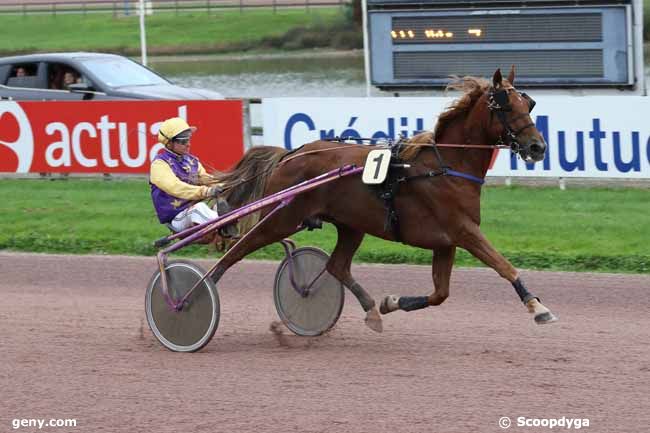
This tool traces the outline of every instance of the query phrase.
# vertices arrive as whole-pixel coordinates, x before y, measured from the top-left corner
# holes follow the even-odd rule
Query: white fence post
[[[140,34],[141,46],[142,64],[147,67],[147,50],[146,41],[145,18],[145,5],[144,0],[140,0]]]

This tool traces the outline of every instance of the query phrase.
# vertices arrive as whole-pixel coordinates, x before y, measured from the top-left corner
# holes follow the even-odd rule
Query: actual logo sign
[[[17,164],[12,167],[4,166],[15,164],[10,158],[3,158],[0,162],[0,171],[23,173],[29,172],[33,161],[34,153],[34,139],[30,122],[26,114],[17,102],[4,102],[0,104],[0,148],[5,147],[11,149],[17,158]]]
[[[206,168],[214,167],[219,170],[227,169],[236,163],[243,154],[242,114],[241,101],[80,101],[24,102],[0,101],[0,172],[34,173],[148,173],[150,161],[162,147],[157,142],[157,134],[160,122],[166,118],[179,116],[187,119],[200,130],[192,140],[192,153],[201,159]]]

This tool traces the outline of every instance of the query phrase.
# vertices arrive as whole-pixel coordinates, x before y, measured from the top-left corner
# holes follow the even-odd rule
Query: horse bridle
[[[488,93],[488,107],[490,111],[490,115],[495,114],[504,128],[504,130],[496,144],[509,146],[513,153],[517,153],[521,150],[521,146],[517,139],[518,135],[528,128],[536,126],[533,122],[529,123],[516,130],[511,127],[510,123],[529,115],[532,111],[536,103],[532,98],[525,93],[519,93],[528,102],[529,112],[521,114],[511,119],[510,122],[506,118],[506,113],[512,111],[512,107],[509,102],[507,89],[503,88],[496,90],[493,86]]]

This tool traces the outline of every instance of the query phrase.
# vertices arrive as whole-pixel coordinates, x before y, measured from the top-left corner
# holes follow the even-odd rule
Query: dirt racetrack
[[[590,419],[586,432],[650,432],[650,276],[536,272],[522,273],[529,286],[561,319],[557,324],[536,327],[510,286],[488,269],[455,269],[450,297],[442,306],[412,313],[397,312],[384,317],[384,334],[375,334],[363,325],[361,308],[349,293],[341,320],[329,334],[311,340],[272,332],[269,326],[278,319],[273,306],[271,284],[277,263],[244,261],[228,272],[218,287],[222,306],[221,322],[213,340],[203,351],[192,354],[169,353],[153,337],[144,319],[144,289],[155,268],[155,259],[131,257],[31,255],[0,252],[0,341],[0,432],[13,431],[13,419],[77,419],[76,428],[48,427],[41,432],[374,432],[500,432],[499,419],[507,415],[512,421],[511,432],[567,431],[561,427],[517,427],[517,417]],[[426,294],[432,285],[428,267],[359,265],[354,267],[357,279],[378,299],[385,294]],[[14,431],[40,431],[26,427]]]

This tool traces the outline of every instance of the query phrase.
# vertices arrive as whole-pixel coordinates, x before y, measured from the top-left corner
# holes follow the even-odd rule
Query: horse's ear
[[[515,65],[513,64],[512,63],[511,68],[508,77],[509,78],[507,78],[510,83],[510,84],[514,86],[515,72]]]
[[[502,80],[502,75],[500,69],[500,68],[496,70],[493,77],[493,86],[496,88],[500,86],[501,86]]]

